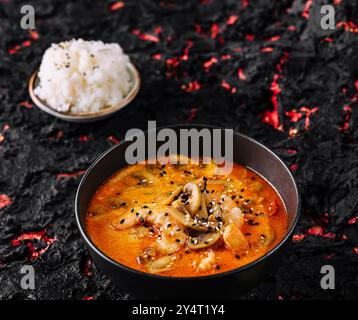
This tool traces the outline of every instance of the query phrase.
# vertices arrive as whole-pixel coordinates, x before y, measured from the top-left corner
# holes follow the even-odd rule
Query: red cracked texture
[[[31,109],[33,108],[33,104],[27,101],[23,101],[19,103],[19,105],[26,108]]]
[[[205,71],[209,71],[209,70],[212,65],[217,63],[218,61],[219,60],[215,57],[211,57],[208,61],[204,62],[203,66],[205,70]]]
[[[238,75],[239,79],[245,81],[247,79],[245,74],[242,68],[239,68],[238,71]]]
[[[56,179],[59,180],[65,178],[71,178],[80,176],[84,174],[86,170],[82,170],[78,171],[69,173],[61,173],[57,174]]]
[[[272,126],[276,129],[282,131],[282,126],[280,123],[278,109],[278,101],[277,97],[281,92],[282,91],[278,83],[279,79],[284,77],[281,74],[283,65],[285,64],[288,59],[289,55],[287,52],[285,52],[276,66],[276,72],[278,72],[274,74],[273,81],[271,82],[270,91],[272,92],[271,101],[273,105],[273,110],[264,112],[262,119],[262,122],[268,124]]]
[[[349,123],[351,115],[352,108],[348,105],[345,105],[343,108],[343,109],[345,112],[344,120],[343,124],[340,128],[341,131],[347,131],[349,128]]]
[[[160,41],[158,37],[150,34],[144,33],[137,29],[136,29],[132,31],[133,34],[137,36],[142,40],[149,41],[156,43]]]
[[[12,201],[10,197],[4,194],[0,194],[0,209],[1,209],[12,204]]]
[[[312,0],[307,0],[305,4],[304,11],[303,9],[302,15],[305,19],[309,19],[309,14],[310,8],[312,4]]]
[[[346,21],[341,21],[336,24],[336,28],[342,28],[346,31],[354,33],[358,33],[358,26],[356,24],[351,21],[345,22]]]
[[[237,15],[233,15],[229,17],[226,23],[227,25],[231,25],[236,24],[234,23],[238,20],[238,16]]]
[[[37,232],[33,232],[25,233],[22,234],[16,238],[11,240],[11,245],[15,247],[20,246],[22,242],[25,242],[27,249],[28,247],[29,253],[29,258],[30,260],[34,260],[36,259],[48,250],[52,243],[53,243],[58,240],[55,237],[53,238],[47,236],[46,233],[47,229],[44,229]],[[34,240],[40,240],[46,243],[45,247],[41,249],[37,249],[34,247],[32,241]]]
[[[117,2],[113,2],[115,3],[110,4],[109,9],[111,11],[115,11],[120,9],[124,7],[126,5],[123,2],[119,1]]]
[[[310,118],[318,109],[318,107],[315,107],[311,109],[307,107],[303,106],[298,111],[295,109],[285,112],[285,115],[289,117],[291,122],[298,122],[304,115],[305,117],[305,129],[308,130],[309,130],[310,122]]]
[[[355,224],[358,220],[358,216],[357,216],[355,217],[354,217],[348,220],[348,224]]]
[[[188,118],[187,121],[189,122],[193,121],[196,117],[198,110],[198,108],[194,107],[190,109],[190,113]]]
[[[120,140],[116,137],[113,135],[109,135],[107,139],[112,143],[115,144],[119,144],[120,142]]]
[[[299,233],[294,235],[293,237],[293,241],[296,242],[303,240],[306,237],[310,235],[315,236],[326,238],[335,239],[336,237],[336,235],[334,233],[330,232],[325,232],[324,228],[321,226],[312,226],[305,232],[307,233]]]
[[[182,90],[186,92],[191,92],[196,91],[200,89],[201,89],[202,85],[196,80],[191,82],[190,82],[187,84],[183,84],[181,87]]]
[[[193,46],[193,42],[192,40],[188,40],[187,39],[186,44],[183,50],[183,54],[181,56],[177,57],[168,58],[166,61],[167,68],[170,70],[170,73],[167,73],[167,76],[175,75],[176,74],[176,70],[179,65],[181,61],[185,61],[189,59],[189,51],[192,47]]]
[[[28,47],[31,46],[32,42],[31,39],[32,40],[36,41],[39,37],[38,33],[35,31],[29,31],[29,33],[31,40],[24,40],[21,44],[18,44],[13,47],[7,50],[8,54],[12,55],[17,53],[22,48]]]

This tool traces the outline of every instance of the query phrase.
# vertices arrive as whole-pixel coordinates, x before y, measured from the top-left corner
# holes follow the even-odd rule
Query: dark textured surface
[[[303,206],[302,214],[293,244],[277,273],[248,294],[245,299],[331,299],[358,298],[358,224],[354,219],[358,214],[358,133],[357,120],[358,40],[354,22],[358,24],[358,5],[353,1],[335,1],[337,29],[330,32],[321,31],[317,15],[320,1],[315,1],[307,12],[310,1],[211,1],[175,2],[140,1],[140,5],[126,0],[123,7],[112,12],[106,1],[35,1],[37,38],[19,27],[21,1],[4,1],[0,2],[0,111],[0,287],[0,299],[120,299],[129,297],[113,285],[91,263],[76,226],[73,209],[74,196],[81,174],[98,155],[124,136],[127,129],[133,127],[146,128],[146,121],[157,119],[158,125],[191,122],[215,124],[235,129],[253,137],[273,148],[293,170],[302,192]],[[131,105],[110,119],[96,124],[83,125],[66,123],[47,115],[31,105],[27,90],[27,81],[33,69],[39,65],[41,56],[49,44],[74,37],[120,43],[140,70],[143,82],[140,94]],[[320,269],[325,263],[336,266],[336,290],[323,291],[320,287]],[[25,291],[20,288],[20,267],[25,264],[33,264],[36,272],[36,289]],[[278,118],[262,116],[273,110],[277,98]],[[211,58],[214,63],[204,66]],[[156,38],[145,38],[146,33]]]

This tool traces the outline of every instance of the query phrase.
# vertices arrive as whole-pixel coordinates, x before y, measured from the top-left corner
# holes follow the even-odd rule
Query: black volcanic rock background
[[[74,196],[82,173],[97,156],[124,137],[126,130],[133,127],[146,128],[147,120],[157,120],[158,125],[193,122],[213,124],[232,128],[255,138],[275,150],[293,170],[302,193],[302,215],[291,247],[277,273],[246,295],[243,299],[335,299],[358,298],[358,222],[354,219],[358,214],[358,114],[357,110],[358,78],[358,5],[355,1],[335,0],[336,29],[328,32],[320,29],[319,22],[320,1],[239,1],[172,1],[126,1],[122,4],[102,1],[34,1],[37,33],[22,30],[19,24],[21,1],[0,1],[0,207],[0,299],[121,299],[129,297],[102,275],[92,263],[78,232],[74,217]],[[27,90],[27,82],[32,71],[39,65],[42,54],[51,43],[79,37],[120,43],[141,72],[143,84],[140,93],[132,104],[110,119],[94,124],[71,124],[53,118],[32,105]],[[336,272],[336,289],[325,291],[320,288],[320,268],[326,264],[334,264]],[[25,291],[20,288],[20,267],[25,264],[32,264],[36,272],[36,289]]]

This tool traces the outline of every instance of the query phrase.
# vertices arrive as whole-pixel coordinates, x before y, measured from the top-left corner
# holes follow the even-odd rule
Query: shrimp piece
[[[244,216],[240,208],[238,208],[235,202],[231,198],[226,195],[222,195],[221,198],[221,207],[222,209],[225,222],[227,225],[232,223],[236,224],[238,228],[241,228],[244,223]]]
[[[174,255],[172,256],[164,256],[160,258],[149,264],[148,269],[149,272],[152,273],[159,273],[171,270],[175,268],[175,262],[178,258],[178,257]]]
[[[171,227],[167,228],[162,231],[160,236],[157,238],[156,243],[156,247],[159,252],[166,254],[172,254],[176,252],[182,248],[185,244],[186,243],[187,235],[185,232],[185,230],[181,228],[177,225],[172,225]]]
[[[249,244],[241,230],[238,227],[235,223],[232,223],[225,227],[223,234],[223,238],[224,242],[228,248],[232,250],[235,253],[243,254],[243,253],[247,252],[248,248],[249,248]]]
[[[206,271],[212,268],[216,262],[216,257],[214,252],[210,250],[205,257],[202,258],[199,263],[197,267],[197,270],[200,271]]]
[[[164,225],[165,221],[169,219],[167,219],[168,213],[171,208],[166,206],[161,206],[149,204],[146,204],[141,206],[136,206],[132,208],[123,214],[113,220],[112,224],[112,228],[113,227],[118,230],[123,230],[134,226],[140,223],[147,222],[156,226],[156,227],[160,225]]]
[[[112,224],[112,227],[118,230],[123,230],[139,224],[140,222],[141,216],[143,220],[144,218],[140,207],[135,207],[121,215],[113,220]]]
[[[184,225],[179,222],[173,218],[172,214],[175,209],[168,207],[164,207],[157,210],[152,210],[152,214],[147,216],[146,222],[147,221],[155,226],[160,231],[160,235],[156,241],[156,246],[158,250],[162,253],[167,254],[172,254],[176,252],[185,245],[187,239],[187,235],[185,231]]]
[[[137,206],[131,209],[124,214],[116,218],[112,223],[113,227],[118,230],[123,230],[141,223],[148,223],[154,226],[160,232],[160,236],[156,240],[157,249],[162,253],[171,254],[177,251],[184,246],[187,238],[184,226],[177,220],[173,218],[173,212],[175,209],[167,206],[149,205]]]
[[[184,225],[182,225],[176,220],[175,220],[171,214],[174,209],[172,208],[166,208],[166,210],[161,210],[162,212],[156,215],[154,212],[153,216],[148,220],[152,223],[158,228],[159,226],[160,235],[156,241],[157,249],[162,253],[168,254],[172,254],[176,252],[185,245],[187,239],[187,235],[185,231]]]

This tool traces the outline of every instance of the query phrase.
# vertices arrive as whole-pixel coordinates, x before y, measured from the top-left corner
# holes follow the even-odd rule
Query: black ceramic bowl
[[[126,166],[125,151],[130,142],[125,141],[111,148],[99,157],[89,168],[82,179],[78,188],[75,203],[76,219],[82,236],[98,268],[104,272],[122,290],[131,294],[134,298],[155,299],[179,298],[216,299],[220,298],[233,299],[237,298],[252,288],[269,275],[272,270],[277,269],[281,257],[288,245],[298,219],[300,202],[298,190],[294,179],[286,165],[270,150],[256,141],[239,133],[234,133],[234,162],[251,168],[272,184],[281,196],[286,207],[288,215],[288,228],[286,236],[279,244],[263,256],[251,263],[236,269],[215,275],[183,278],[179,277],[169,277],[149,274],[132,269],[113,260],[95,246],[86,232],[85,216],[88,205],[97,188],[108,178],[118,170]],[[195,125],[171,126],[176,132],[183,128],[189,129],[194,128],[201,129],[205,126]],[[213,126],[208,129],[213,130]]]

